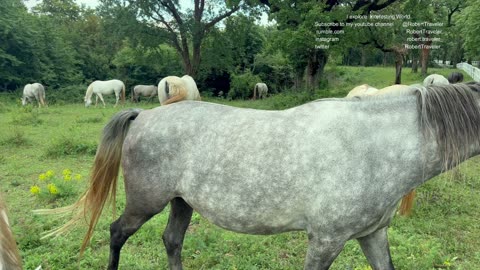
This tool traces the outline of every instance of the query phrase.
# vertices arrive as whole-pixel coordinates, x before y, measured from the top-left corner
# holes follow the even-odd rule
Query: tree
[[[364,0],[350,1],[346,0],[304,1],[286,0],[288,1],[276,0],[263,0],[263,2],[270,6],[271,17],[277,21],[280,32],[281,31],[278,43],[280,48],[287,56],[292,63],[296,74],[296,88],[301,87],[300,82],[304,74],[306,74],[306,84],[308,89],[315,89],[318,83],[318,80],[323,71],[329,55],[325,49],[316,48],[315,33],[316,23],[323,22],[350,22],[346,15],[354,13],[363,14],[367,14],[373,11],[382,10],[397,1],[395,0]],[[335,26],[329,28],[333,30],[338,30],[343,28]]]
[[[468,5],[461,13],[458,17],[458,25],[456,29],[461,33],[464,39],[463,45],[464,47],[466,56],[470,59],[477,57],[480,57],[480,37],[478,34],[480,30],[480,9],[478,8],[480,4],[480,0],[472,0],[468,1]]]
[[[185,73],[194,76],[198,71],[201,60],[201,46],[206,36],[213,28],[216,24],[240,10],[249,8],[251,4],[247,1],[239,0],[224,1],[218,0],[205,1],[207,0],[194,0],[193,9],[182,10],[178,0],[143,0],[137,1],[129,0],[130,4],[138,8],[139,13],[141,17],[145,18],[145,22],[163,27],[169,32],[168,39],[170,45],[174,47],[182,58]]]

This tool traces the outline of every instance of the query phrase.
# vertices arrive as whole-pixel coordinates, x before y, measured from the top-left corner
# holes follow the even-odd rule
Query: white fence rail
[[[480,82],[480,69],[473,66],[467,63],[458,63],[457,66],[457,68],[462,70],[466,72],[469,76],[473,78],[474,81]]]

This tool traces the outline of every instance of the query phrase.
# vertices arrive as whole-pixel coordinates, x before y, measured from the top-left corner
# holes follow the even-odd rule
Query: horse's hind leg
[[[344,247],[346,241],[342,240],[322,239],[310,233],[308,233],[309,239],[307,254],[304,267],[304,270],[325,270],[329,268],[335,259]]]
[[[378,230],[364,237],[357,239],[358,240],[365,255],[373,270],[395,270],[391,259],[387,235],[387,227]]]
[[[189,225],[191,218],[193,210],[182,198],[174,198],[171,202],[171,207],[169,219],[168,224],[165,230],[162,238],[165,246],[168,258],[169,266],[170,270],[182,270],[181,254],[185,233]]]
[[[128,205],[121,217],[111,224],[110,229],[110,254],[108,270],[114,270],[118,269],[120,254],[121,249],[129,237],[135,233],[140,227],[154,215],[159,212],[165,207],[167,203],[160,209],[156,213],[148,214],[142,211],[139,211],[138,207],[128,208]]]

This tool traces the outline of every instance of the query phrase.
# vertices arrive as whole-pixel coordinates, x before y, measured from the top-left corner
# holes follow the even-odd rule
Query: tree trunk
[[[421,49],[421,74],[422,76],[426,76],[427,74],[428,65],[429,55],[430,50],[429,47],[431,46],[432,42],[431,40],[427,41],[422,45],[426,45]],[[429,36],[427,33],[424,37],[429,38]]]
[[[418,71],[418,56],[413,54],[412,55],[412,73],[417,73]]]
[[[427,49],[422,49],[421,66],[421,74],[422,76],[426,76],[428,67],[428,62],[429,50]]]
[[[361,52],[361,61],[360,65],[362,66],[366,66],[366,55],[367,53],[365,47],[362,47]]]
[[[318,85],[318,81],[320,76],[323,72],[323,70],[327,60],[327,56],[324,50],[315,50],[308,54],[310,55],[309,56],[306,71],[307,78],[306,83],[307,87],[310,91],[314,91]]]
[[[403,64],[403,55],[400,53],[396,51],[395,52],[395,67],[396,71],[395,80],[395,84],[401,84],[401,76]]]

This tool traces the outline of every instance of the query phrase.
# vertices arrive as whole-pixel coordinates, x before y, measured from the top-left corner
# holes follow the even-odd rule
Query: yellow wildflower
[[[47,178],[46,174],[43,173],[39,175],[39,180],[41,181],[45,181]]]
[[[50,178],[54,176],[54,171],[52,170],[48,170],[45,174],[47,178]]]
[[[31,194],[36,195],[40,193],[40,187],[36,185],[32,185],[34,186],[31,186],[30,191]]]
[[[82,175],[78,174],[75,174],[74,179],[78,181],[80,181],[82,179]]]
[[[68,169],[64,169],[66,170],[63,170],[62,174],[65,176],[66,175],[71,175],[72,171]]]
[[[63,181],[68,181],[72,180],[72,176],[69,174],[65,175],[64,175],[63,179],[65,180]]]
[[[47,185],[47,189],[48,188],[50,194],[58,194],[58,190],[56,186],[54,185],[56,184],[51,183]]]

